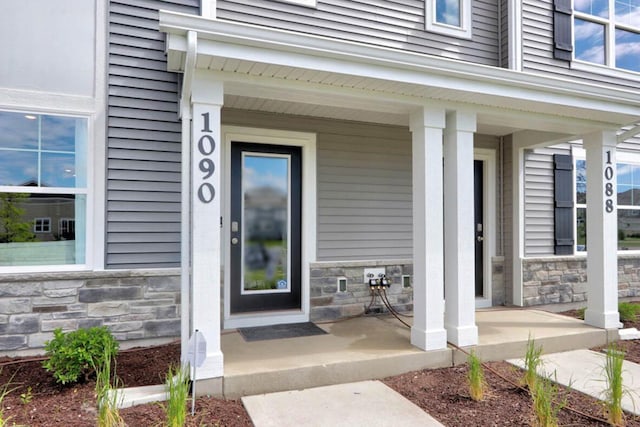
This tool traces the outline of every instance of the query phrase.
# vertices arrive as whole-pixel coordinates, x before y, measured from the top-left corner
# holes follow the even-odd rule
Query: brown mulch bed
[[[526,390],[517,387],[485,369],[485,374],[489,389],[483,401],[475,402],[470,398],[467,382],[467,366],[413,372],[384,380],[386,384],[400,393],[447,426],[523,426],[532,425],[534,417],[531,398]],[[605,421],[601,404],[597,400],[576,391],[563,391],[561,396],[567,396],[567,407],[580,412],[584,415],[565,408],[559,413],[559,426],[603,426],[608,425]],[[485,365],[517,385],[520,374],[518,370],[505,362],[492,362]],[[627,426],[640,426],[640,419],[627,415]]]
[[[84,427],[96,425],[95,389],[95,381],[91,379],[83,383],[70,386],[63,386],[56,383],[54,377],[43,369],[41,358],[28,358],[18,359],[0,358],[0,385],[7,385],[10,392],[2,402],[5,420],[9,419],[8,425]],[[169,366],[179,364],[180,344],[170,344],[162,346],[121,351],[117,357],[117,375],[127,387],[162,384]],[[199,398],[196,403],[196,415],[188,418],[187,426],[249,426],[251,422],[240,401],[211,398]],[[161,404],[149,404],[123,410],[121,414],[128,426],[164,426],[164,412]]]
[[[489,371],[494,370],[516,384],[520,372],[504,362],[491,362],[485,371],[489,389],[484,402],[475,402],[469,397],[465,366],[413,372],[385,379],[385,383],[403,395],[447,426],[522,426],[531,424],[533,414],[528,393]],[[10,391],[2,403],[5,420],[9,417],[9,425],[78,427],[96,425],[94,380],[71,386],[56,385],[54,378],[41,367],[41,360],[0,358],[0,385],[7,385]],[[180,347],[175,343],[162,346],[121,351],[117,358],[117,375],[128,387],[163,383],[169,365],[178,363]],[[252,426],[251,422],[241,402],[207,397],[196,400],[196,413],[194,417],[188,416],[187,426]],[[580,415],[565,408],[560,412],[560,426],[604,426],[602,407],[597,400],[574,391],[567,392],[568,406],[586,415]],[[148,404],[120,411],[128,426],[165,426],[162,404]],[[628,360],[640,362],[640,340],[622,342]],[[640,419],[628,415],[627,426],[640,426]]]

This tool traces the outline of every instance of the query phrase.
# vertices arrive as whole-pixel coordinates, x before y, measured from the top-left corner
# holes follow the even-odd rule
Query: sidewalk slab
[[[364,381],[358,382],[320,387],[296,391],[289,391],[243,397],[242,401],[253,422],[256,427],[287,426],[316,426],[349,427],[360,425],[369,427],[398,426],[408,427],[415,426],[443,426],[439,422],[397,392],[378,381]]]
[[[606,359],[605,354],[588,350],[574,350],[566,352],[547,354],[541,357],[543,362],[538,371],[538,375],[543,375],[563,385],[567,386],[596,398],[602,400],[606,386],[606,382],[604,368]],[[622,406],[624,410],[636,415],[640,415],[640,365],[627,361],[623,361],[623,387],[630,392],[624,394],[622,401]],[[512,359],[506,361],[524,369],[524,359]]]

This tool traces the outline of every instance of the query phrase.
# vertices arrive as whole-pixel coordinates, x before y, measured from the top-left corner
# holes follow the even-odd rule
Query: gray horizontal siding
[[[276,1],[250,0],[218,0],[217,5],[217,18],[221,19],[247,23],[381,46],[446,57],[494,66],[498,66],[498,11],[497,2],[489,0],[473,0],[472,40],[465,40],[425,31],[425,0],[371,1],[337,0],[319,0],[316,8],[309,8]]]
[[[223,123],[228,124],[293,130],[317,133],[317,261],[366,260],[408,258],[412,257],[412,199],[411,138],[408,129],[398,127],[330,120],[232,110],[223,110]]]
[[[523,70],[540,74],[553,75],[565,78],[570,77],[576,80],[591,83],[599,83],[625,87],[632,89],[638,89],[638,79],[614,77],[604,73],[594,73],[571,68],[570,62],[553,59],[553,0],[524,0],[522,4],[523,22],[522,26],[523,46]]]
[[[180,154],[181,128],[178,116],[178,75],[166,71],[166,61],[164,49],[164,34],[159,32],[158,10],[163,9],[195,14],[199,13],[199,0],[112,0],[109,5],[108,108],[106,263],[106,268],[137,268],[170,267],[180,265]]]
[[[525,166],[524,183],[524,210],[525,244],[525,256],[554,255],[554,187],[553,154],[569,154],[569,145],[549,147],[526,151],[524,157]]]
[[[499,11],[500,15],[500,23],[499,27],[501,31],[500,32],[500,61],[499,66],[504,68],[508,68],[509,64],[509,27],[508,23],[509,15],[509,8],[513,7],[512,2],[505,0],[498,0],[500,7]]]

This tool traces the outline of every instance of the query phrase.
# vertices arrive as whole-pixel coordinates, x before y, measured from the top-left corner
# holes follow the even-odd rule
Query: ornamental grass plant
[[[481,360],[478,357],[473,350],[469,353],[468,360],[468,365],[469,365],[467,377],[469,385],[469,390],[471,398],[475,401],[483,401],[486,387],[484,371]]]

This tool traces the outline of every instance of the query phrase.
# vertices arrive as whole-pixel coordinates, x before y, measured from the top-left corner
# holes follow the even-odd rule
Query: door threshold
[[[309,322],[309,315],[296,308],[296,310],[286,310],[262,312],[252,312],[233,315],[224,319],[224,329],[232,329],[246,327],[264,326],[291,323],[296,323]]]

